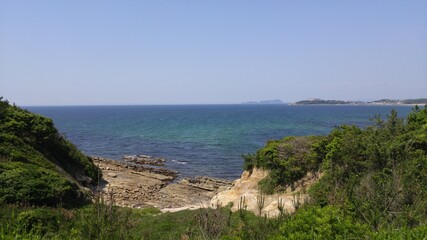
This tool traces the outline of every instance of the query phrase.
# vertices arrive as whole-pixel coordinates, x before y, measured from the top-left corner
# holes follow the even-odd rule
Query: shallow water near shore
[[[268,139],[278,139],[292,135],[326,135],[336,126],[343,124],[352,124],[363,127],[371,123],[369,119],[379,114],[384,118],[393,109],[397,110],[400,117],[406,116],[411,111],[412,106],[304,106],[270,105],[163,105],[160,106],[71,106],[39,107],[24,107],[30,111],[52,118],[59,131],[88,155],[99,156],[118,160],[127,154],[144,154],[167,159],[165,166],[180,172],[180,176],[207,176],[231,179],[238,178],[242,172],[242,154],[253,153],[264,145]]]

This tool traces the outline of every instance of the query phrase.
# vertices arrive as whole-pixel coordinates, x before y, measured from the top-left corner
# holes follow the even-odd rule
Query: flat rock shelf
[[[205,177],[186,178],[174,183],[173,180],[178,176],[176,171],[163,168],[155,168],[143,166],[133,163],[124,162],[98,157],[93,157],[93,161],[102,171],[103,176],[99,185],[93,187],[93,190],[101,193],[105,202],[120,206],[133,208],[156,207],[164,211],[176,211],[186,209],[195,209],[203,207],[209,207],[211,198],[219,192],[231,188],[232,182],[228,180],[215,178]]]

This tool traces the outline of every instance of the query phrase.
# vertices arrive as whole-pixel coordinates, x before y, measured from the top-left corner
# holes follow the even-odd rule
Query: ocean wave
[[[170,160],[173,162],[177,164],[181,164],[184,165],[188,163],[186,162],[176,160]]]

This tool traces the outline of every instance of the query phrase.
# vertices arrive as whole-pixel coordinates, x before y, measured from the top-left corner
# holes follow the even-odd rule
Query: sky
[[[78,1],[16,1],[2,0],[0,4],[0,95],[18,105],[116,105],[139,104],[222,104],[273,99],[280,99],[285,103],[310,98],[349,100],[374,100],[383,98],[400,99],[427,97],[427,1],[407,0],[359,1],[260,1],[201,0],[161,1]]]

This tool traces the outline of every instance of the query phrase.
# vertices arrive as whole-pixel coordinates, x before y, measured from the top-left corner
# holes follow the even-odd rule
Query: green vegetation
[[[79,205],[85,202],[86,197],[81,185],[77,180],[86,181],[97,181],[99,172],[89,157],[85,156],[73,145],[61,136],[54,127],[52,120],[39,115],[34,114],[11,105],[0,97],[0,202],[25,204],[41,206],[56,206],[60,204],[67,206]]]
[[[311,189],[312,201],[320,206],[331,205],[339,206],[344,209],[353,209],[358,219],[367,224],[375,231],[387,228],[413,227],[425,224],[427,217],[427,140],[426,136],[427,122],[427,109],[416,108],[413,112],[409,114],[406,121],[397,118],[397,113],[392,111],[387,120],[383,121],[378,117],[374,119],[374,125],[370,126],[363,130],[353,127],[345,126],[338,128],[329,135],[325,149],[326,155],[321,167],[324,175],[316,185]]]
[[[340,126],[326,136],[290,137],[268,142],[265,147],[253,154],[244,156],[245,160],[244,168],[249,171],[255,167],[269,170],[269,176],[260,183],[260,188],[267,193],[282,191],[305,177],[308,173],[318,174],[319,179],[309,190],[309,200],[292,214],[285,212],[283,203],[279,203],[280,216],[269,219],[246,211],[243,197],[237,212],[231,212],[230,206],[195,210],[187,210],[174,213],[162,213],[156,208],[136,209],[123,208],[103,203],[104,199],[95,194],[92,203],[74,208],[68,207],[84,204],[86,199],[81,189],[81,184],[75,179],[97,180],[99,173],[89,158],[80,153],[74,146],[58,134],[51,120],[10,105],[0,99],[0,239],[235,239],[427,239],[427,108],[416,108],[404,119],[399,119],[395,110],[384,120],[379,117],[373,118],[373,124],[363,129],[353,126]],[[261,212],[264,204],[262,197],[257,201]],[[106,202],[114,202],[114,195]]]
[[[293,187],[292,184],[303,177],[309,172],[318,172],[323,155],[321,151],[322,144],[327,144],[323,141],[323,137],[308,136],[310,137],[287,137],[281,140],[269,141],[265,147],[257,151],[257,153],[243,156],[245,160],[244,167],[245,170],[250,170],[254,167],[267,169],[270,171],[269,176],[260,182],[262,191],[272,194],[275,191],[279,191],[289,186]]]
[[[137,209],[123,208],[102,204],[102,201],[82,208],[73,209],[51,208],[26,208],[9,205],[0,209],[0,239],[147,239],[171,239],[225,239],[229,240],[258,239],[395,239],[425,239],[427,235],[427,228],[426,224],[415,227],[389,228],[379,231],[374,231],[366,224],[358,220],[354,213],[347,211],[336,206],[321,207],[313,205],[307,205],[301,208],[293,215],[286,214],[279,217],[270,219],[257,216],[253,213],[242,209],[234,213],[227,207],[213,209],[209,208],[194,210],[185,210],[173,213],[162,213],[155,208]]]
[[[367,226],[357,222],[351,214],[345,214],[341,209],[331,206],[321,208],[315,207],[304,208],[298,211],[295,215],[291,216],[289,220],[284,222],[280,227],[280,235],[275,239],[296,239],[300,240],[305,239],[309,240],[312,239],[344,239],[367,238],[370,231]]]
[[[392,111],[385,121],[378,116],[373,119],[373,124],[364,129],[353,126],[341,126],[332,131],[327,137],[288,137],[278,141],[271,141],[262,149],[255,154],[245,156],[245,169],[249,170],[254,167],[260,167],[269,170],[269,176],[259,183],[262,190],[269,192],[278,191],[300,179],[307,173],[320,171],[323,175],[319,180],[310,190],[310,205],[320,208],[334,207],[350,213],[354,216],[354,224],[359,223],[369,227],[370,231],[377,232],[387,231],[391,229],[413,229],[426,224],[427,218],[427,109],[415,107],[406,120],[398,118],[396,112]],[[311,215],[316,215],[316,209]],[[285,235],[291,238],[292,235]]]

